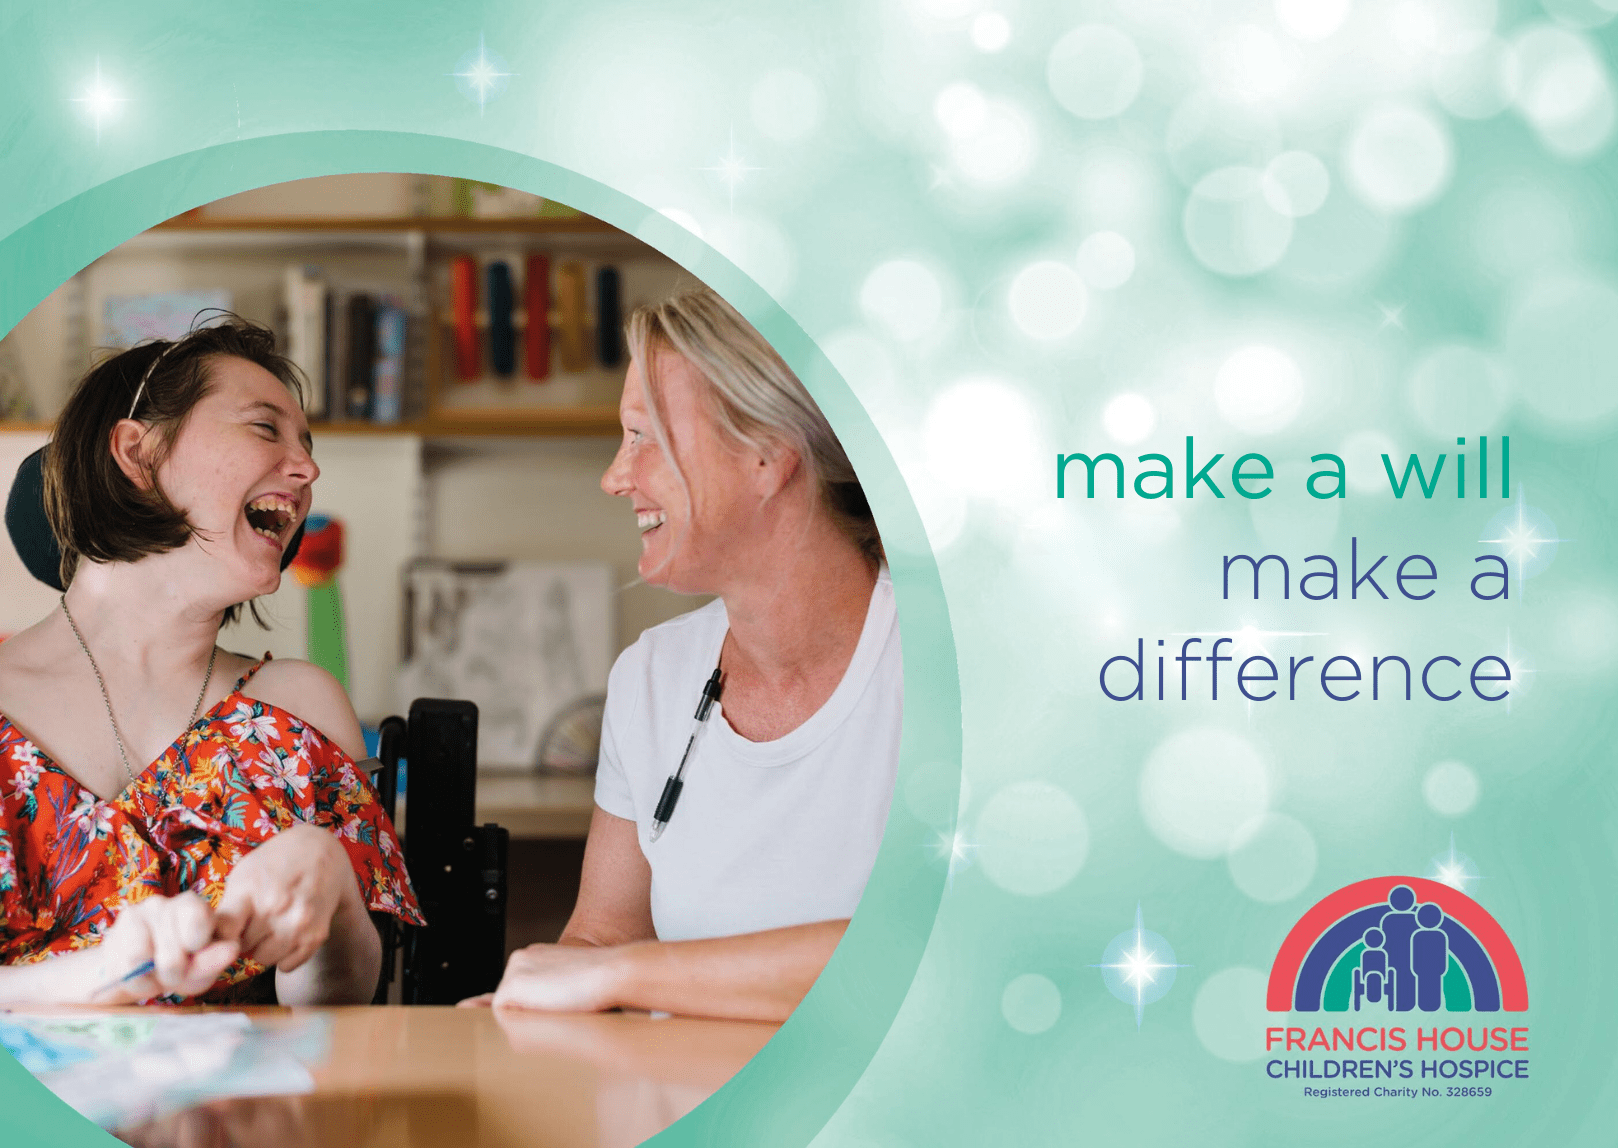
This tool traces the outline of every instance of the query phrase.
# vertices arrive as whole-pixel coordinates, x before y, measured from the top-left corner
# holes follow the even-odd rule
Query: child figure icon
[[[1392,971],[1389,967],[1387,954],[1384,948],[1385,936],[1379,928],[1373,927],[1366,930],[1363,937],[1365,947],[1361,954],[1359,966],[1353,972],[1353,1011],[1361,1011],[1362,1000],[1373,1004],[1382,1003],[1386,996],[1389,1006],[1392,1002]]]

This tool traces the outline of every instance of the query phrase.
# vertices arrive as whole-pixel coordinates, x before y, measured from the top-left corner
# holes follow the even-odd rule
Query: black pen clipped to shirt
[[[683,777],[693,749],[714,704],[719,700],[723,687],[721,666],[717,665],[703,688],[690,737],[675,772],[667,779],[654,815],[649,841],[657,842],[670,820],[683,789]]]

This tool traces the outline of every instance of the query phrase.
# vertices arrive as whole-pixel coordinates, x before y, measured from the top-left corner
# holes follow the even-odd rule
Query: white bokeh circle
[[[1066,791],[1047,781],[1030,780],[1011,783],[990,796],[975,821],[976,860],[986,876],[1000,888],[1021,896],[1038,896],[1054,892],[1067,884],[1080,871],[1088,854],[1089,836],[1087,822],[1078,804]]]
[[[1035,487],[1044,472],[1041,437],[1026,399],[1015,386],[990,378],[969,378],[949,386],[932,401],[923,422],[922,430],[927,467],[938,485],[968,496],[1020,498]]]
[[[1450,760],[1437,763],[1427,771],[1422,783],[1423,795],[1428,805],[1436,812],[1445,817],[1459,817],[1470,811],[1475,805],[1479,796],[1480,788],[1475,772],[1462,762]]]
[[[1237,24],[1216,37],[1203,53],[1203,71],[1215,91],[1232,100],[1243,103],[1256,103],[1273,100],[1283,95],[1297,79],[1303,66],[1303,57],[1296,45],[1255,24]]]
[[[1511,381],[1505,366],[1492,353],[1464,344],[1444,344],[1425,352],[1411,371],[1408,388],[1412,406],[1423,427],[1435,436],[1452,435],[1458,426],[1473,434],[1487,434],[1495,427],[1511,401]]]
[[[1521,68],[1515,49],[1497,37],[1488,37],[1473,50],[1464,54],[1440,57],[1434,64],[1431,79],[1432,93],[1449,114],[1466,119],[1483,120],[1498,114],[1511,106],[1521,89]]]
[[[1266,766],[1247,739],[1214,726],[1177,733],[1158,745],[1148,759],[1140,779],[1140,803],[1148,827],[1167,847],[1189,856],[1208,859],[1224,856],[1237,841],[1238,832],[1267,811],[1271,789]],[[1179,651],[1166,649],[1167,686],[1179,697],[1178,665],[1171,658]],[[1194,663],[1188,669],[1198,672],[1193,688],[1206,689],[1205,668]],[[1234,690],[1233,676],[1226,684]]]
[[[962,81],[949,84],[939,91],[933,102],[934,118],[947,134],[954,137],[968,137],[982,128],[988,110],[986,98],[975,85]]]
[[[1220,367],[1214,379],[1214,398],[1220,416],[1236,429],[1256,434],[1267,434],[1282,430],[1292,422],[1302,408],[1305,390],[1302,373],[1292,358],[1276,348],[1259,344],[1241,348],[1229,356]]]
[[[1393,33],[1409,50],[1421,55],[1455,56],[1472,52],[1492,33],[1499,15],[1497,0],[1415,0],[1393,8]]]
[[[1109,436],[1118,442],[1129,445],[1144,441],[1155,428],[1157,421],[1155,409],[1149,400],[1139,394],[1127,393],[1113,398],[1102,411],[1102,423]]]
[[[1266,200],[1276,211],[1293,218],[1308,216],[1319,210],[1330,191],[1330,175],[1323,162],[1310,152],[1295,150],[1280,154],[1265,167],[1261,180],[1261,189]]]
[[[1545,422],[1563,431],[1586,435],[1606,424],[1618,411],[1618,289],[1612,281],[1590,274],[1545,275],[1523,284],[1507,313],[1502,342],[1505,363],[1518,384],[1518,397]]]
[[[1267,978],[1264,973],[1254,968],[1239,966],[1216,971],[1199,989],[1193,1004],[1193,1025],[1199,1040],[1210,1053],[1224,1060],[1241,1063],[1258,1059],[1263,1054],[1265,1027],[1274,1022],[1266,1009]]]
[[[1610,78],[1598,49],[1586,38],[1566,29],[1545,25],[1528,26],[1510,41],[1519,76],[1515,105],[1549,150],[1568,158],[1581,158],[1599,151],[1610,139],[1615,122],[1615,101]]]
[[[1236,836],[1238,842],[1227,857],[1227,863],[1233,882],[1242,893],[1260,903],[1279,903],[1289,900],[1306,889],[1315,874],[1318,858],[1316,843],[1306,827],[1290,816],[1272,812],[1238,829]]]
[[[1114,231],[1104,230],[1092,233],[1081,242],[1076,259],[1078,270],[1085,283],[1097,290],[1113,290],[1126,284],[1134,273],[1136,262],[1135,249],[1126,237]]]
[[[1086,119],[1104,119],[1120,114],[1134,102],[1141,88],[1144,69],[1140,53],[1130,36],[1110,25],[1090,24],[1073,29],[1060,38],[1052,48],[1047,64],[1047,82],[1056,101],[1074,115]]]
[[[1560,598],[1555,625],[1550,635],[1556,655],[1565,667],[1576,671],[1597,672],[1609,669],[1618,658],[1618,604],[1603,590],[1588,586],[1565,588]]]
[[[1343,162],[1350,186],[1366,204],[1385,213],[1402,215],[1436,201],[1446,188],[1453,169],[1453,145],[1443,121],[1426,108],[1413,104],[1391,103],[1375,106],[1360,117],[1350,135]]]
[[[928,267],[916,261],[900,259],[881,263],[867,275],[861,287],[859,301],[862,309],[867,316],[901,341],[914,341],[931,333],[939,322],[943,308],[943,292],[937,277]]]
[[[1184,234],[1193,254],[1205,267],[1224,275],[1236,277],[1254,275],[1280,262],[1293,235],[1293,218],[1275,209],[1264,193],[1262,172],[1247,166],[1230,166],[1211,172],[1196,183],[1186,203],[1182,218]]]
[[[1007,305],[1014,324],[1029,337],[1043,341],[1062,339],[1079,328],[1086,312],[1088,295],[1084,282],[1077,271],[1060,262],[1045,260],[1030,264],[1015,275],[1008,290]]]
[[[968,133],[950,136],[950,159],[955,170],[969,182],[985,186],[996,186],[1011,183],[1026,173],[1032,164],[1037,144],[1034,128],[1027,115],[1016,105],[1004,99],[986,99],[980,124]]]
[[[1274,11],[1281,26],[1292,36],[1302,41],[1317,41],[1329,37],[1341,27],[1350,13],[1351,0],[1274,0]]]
[[[970,37],[976,49],[988,53],[1001,51],[1010,41],[1012,29],[1008,20],[1001,12],[987,11],[978,14],[973,20],[970,30]]]
[[[1171,169],[1188,187],[1223,168],[1250,168],[1259,173],[1284,148],[1284,135],[1275,113],[1265,103],[1247,103],[1221,98],[1205,90],[1194,91],[1177,105],[1164,128],[1163,146]]]
[[[1002,994],[1001,1007],[1002,1015],[1011,1028],[1026,1035],[1035,1035],[1046,1031],[1055,1025],[1062,1011],[1062,1000],[1060,991],[1050,979],[1040,974],[1028,973],[1017,977],[1008,983]]]

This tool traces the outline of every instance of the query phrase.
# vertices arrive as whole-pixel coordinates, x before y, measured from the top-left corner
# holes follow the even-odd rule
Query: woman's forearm
[[[617,947],[619,1006],[728,1019],[782,1021],[794,1009],[818,977],[847,926],[846,920],[834,920],[728,937],[688,941],[631,943]]]
[[[380,939],[356,883],[350,883],[334,916],[327,941],[302,965],[290,972],[277,970],[275,980],[278,1003],[288,1005],[366,1004],[372,1000],[380,972],[381,958]]]
[[[31,963],[0,967],[0,1004],[31,1003],[62,1003],[85,1001],[99,985],[95,980],[97,968],[103,963],[94,947]]]

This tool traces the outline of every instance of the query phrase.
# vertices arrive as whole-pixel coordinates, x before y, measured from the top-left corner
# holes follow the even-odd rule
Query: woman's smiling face
[[[654,352],[656,384],[663,427],[669,439],[665,447],[647,408],[648,390],[640,361],[630,361],[619,411],[624,433],[618,452],[600,482],[605,492],[631,499],[643,543],[637,570],[644,581],[683,593],[717,593],[724,580],[727,555],[735,556],[755,525],[761,502],[752,487],[757,458],[717,427],[704,399],[703,383],[694,367],[681,356],[668,350]]]
[[[169,500],[185,513],[196,532],[190,544],[224,568],[221,589],[234,603],[274,591],[279,584],[281,555],[310,509],[312,484],[320,473],[311,455],[312,443],[307,423],[296,399],[275,375],[246,359],[222,356],[209,363],[210,390],[190,411],[156,477]]]

